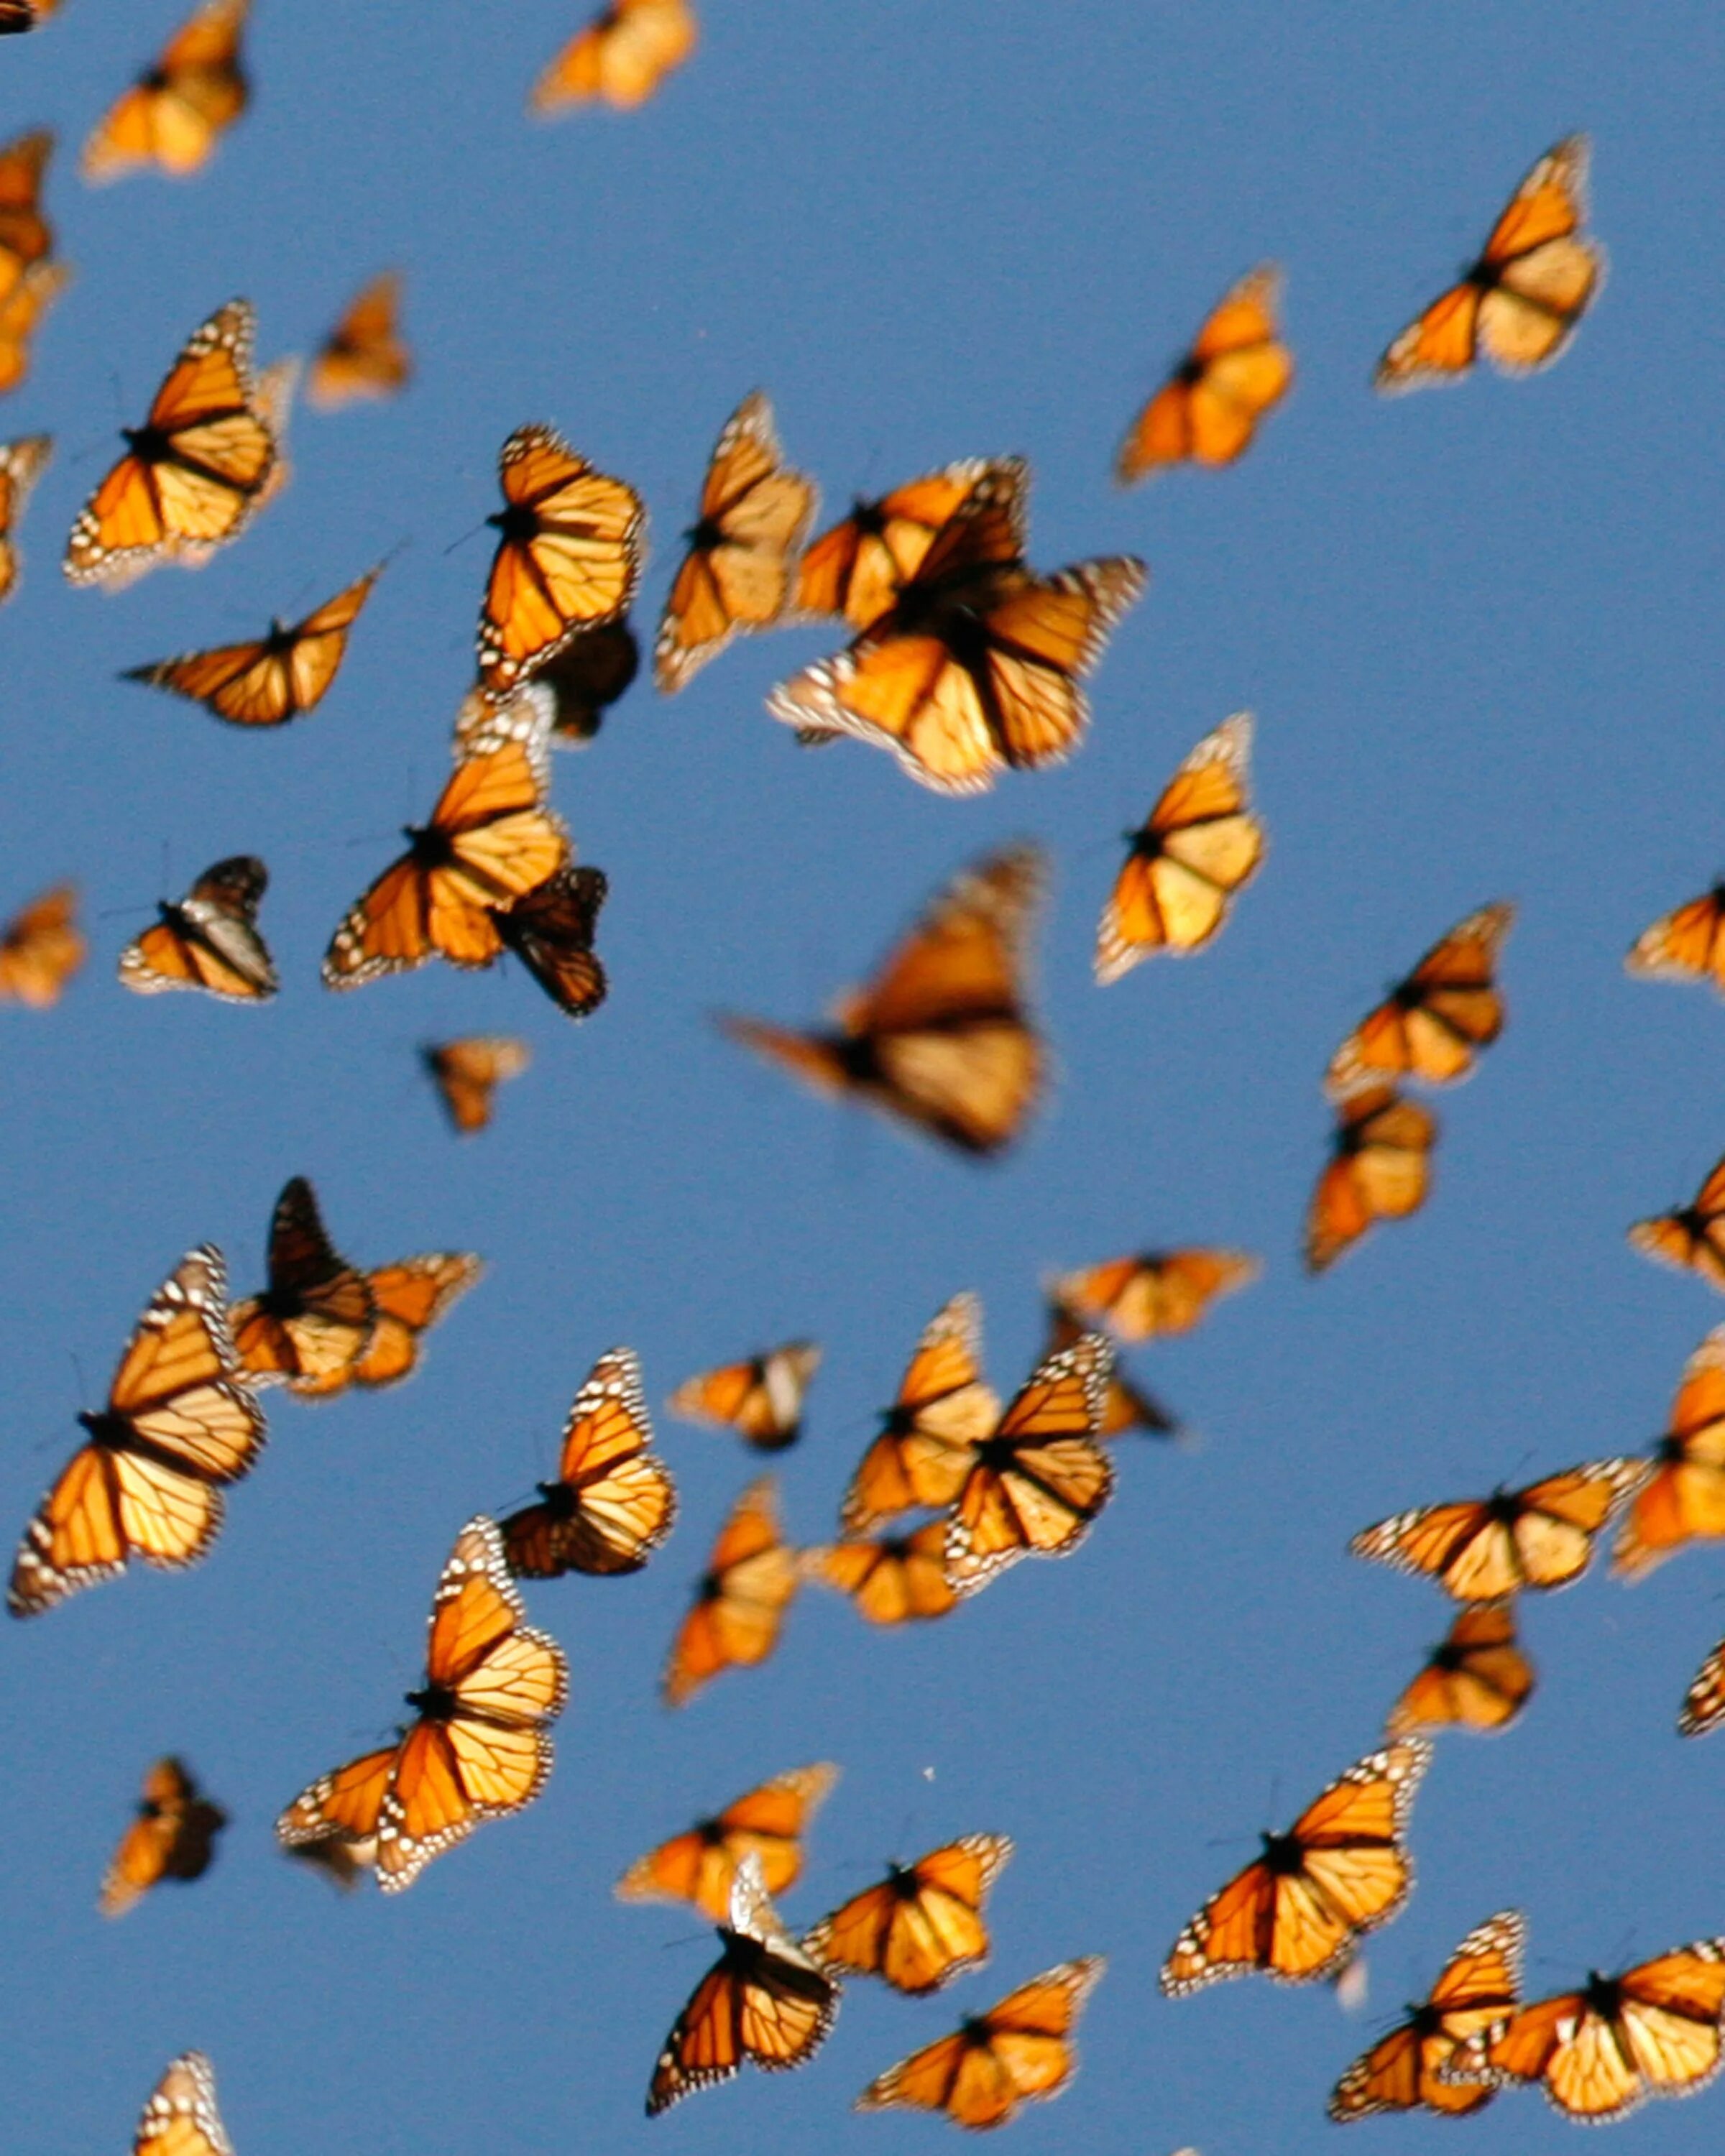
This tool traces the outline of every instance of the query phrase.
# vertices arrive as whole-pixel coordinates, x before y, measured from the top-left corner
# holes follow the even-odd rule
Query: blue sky
[[[153,1286],[193,1242],[215,1240],[252,1285],[280,1184],[314,1179],[337,1240],[371,1263],[434,1246],[481,1251],[489,1273],[432,1342],[418,1378],[398,1392],[274,1413],[270,1447],[212,1559],[185,1577],[130,1578],[13,1632],[0,1658],[13,1807],[0,1917],[13,1985],[9,2140],[21,2150],[123,2146],[166,2061],[198,2045],[213,2055],[240,2156],[315,2148],[938,2147],[948,2128],[849,2101],[874,2073],[1023,1977],[1070,1954],[1111,1958],[1083,2030],[1081,2078],[1010,2129],[1023,2155],[1197,2145],[1205,2156],[1326,2145],[1333,2078],[1469,1928],[1507,1904],[1531,1922],[1531,1981],[1570,1977],[1725,1928],[1717,1864],[1722,1741],[1681,1745],[1671,1728],[1691,1671],[1725,1629],[1720,1567],[1684,1556],[1633,1593],[1599,1578],[1526,1613],[1542,1686],[1522,1725],[1443,1747],[1414,1814],[1420,1886],[1405,1916],[1373,1945],[1366,2014],[1254,1983],[1168,2004],[1154,1973],[1179,1926],[1272,1826],[1372,1742],[1445,1613],[1435,1595],[1343,1555],[1354,1529],[1407,1503],[1455,1496],[1651,1440],[1688,1353],[1722,1312],[1700,1285],[1655,1270],[1626,1248],[1625,1224],[1686,1196],[1724,1149],[1724,1012],[1702,993],[1628,982],[1620,954],[1649,920],[1725,866],[1717,604],[1721,35],[1716,10],[706,0],[697,58],[641,113],[532,126],[521,101],[580,8],[330,11],[259,0],[254,109],[201,179],[85,192],[75,146],[178,7],[90,1],[0,54],[0,128],[61,134],[49,200],[77,280],[1,413],[6,434],[51,430],[54,463],[23,526],[24,583],[0,619],[1,906],[74,875],[95,927],[90,969],[57,1011],[6,1014],[13,1130],[3,1171],[0,1516],[22,1526]],[[738,646],[673,703],[638,686],[588,752],[559,760],[556,790],[583,858],[612,878],[601,943],[614,993],[569,1028],[519,975],[442,971],[336,998],[316,963],[335,922],[439,783],[469,674],[495,449],[516,425],[546,418],[642,490],[654,520],[641,619],[649,629],[712,438],[742,394],[765,387],[789,451],[838,505],[955,456],[1028,455],[1034,552],[1046,565],[1130,549],[1151,565],[1148,594],[1117,634],[1066,770],[953,804],[865,752],[806,757],[763,715],[766,689],[828,645],[803,630]],[[637,1348],[655,1402],[693,1368],[798,1332],[825,1343],[807,1436],[782,1467],[798,1536],[815,1539],[920,1328],[961,1287],[981,1293],[994,1381],[1009,1389],[1040,1342],[1043,1269],[1194,1239],[1261,1253],[1266,1277],[1190,1338],[1134,1366],[1203,1433],[1194,1451],[1125,1451],[1118,1498],[1085,1549],[1064,1565],[1024,1566],[947,1624],[883,1637],[809,1594],[781,1654],[667,1715],[653,1692],[687,1587],[752,1461],[713,1433],[668,1425],[677,1534],[643,1578],[531,1598],[570,1653],[573,1696],[546,1798],[434,1866],[408,1896],[340,1902],[276,1854],[276,1811],[324,1768],[384,1732],[418,1677],[424,1611],[444,1553],[480,1507],[503,1509],[548,1470],[568,1399],[593,1358]],[[790,1908],[812,1921],[881,1861],[957,1833],[1010,1834],[1019,1851],[993,1901],[995,1954],[932,2005],[854,1988],[809,2071],[697,2097],[650,2128],[639,2116],[659,2043],[711,1943],[675,1911],[621,1908],[610,1882],[633,1857],[707,1804],[823,1757],[845,1774]],[[1055,860],[1040,1006],[1060,1065],[1052,1105],[1022,1152],[980,1172],[795,1091],[713,1033],[716,1005],[796,1020],[870,964],[930,890],[984,847],[1038,837]],[[55,557],[80,505],[186,333],[237,291],[260,316],[260,350],[305,352],[375,269],[399,263],[420,377],[408,396],[293,428],[296,479],[277,506],[198,578],[165,571],[114,600],[64,587]],[[1507,1033],[1444,1123],[1432,1205],[1313,1286],[1297,1270],[1301,1210],[1325,1144],[1318,1075],[1379,988],[1458,915],[1517,900]],[[1382,345],[1474,250],[1519,175],[1559,135],[1594,136],[1596,223],[1612,276],[1574,350],[1548,377],[1381,403],[1366,383]],[[1089,977],[1095,921],[1118,853],[1175,763],[1225,713],[1256,713],[1268,862],[1218,946],[1101,992]],[[1237,470],[1119,495],[1107,478],[1124,422],[1231,279],[1262,258],[1286,269],[1300,380]],[[326,706],[267,739],[116,680],[327,596],[401,541]],[[115,955],[211,860],[260,852],[273,871],[262,920],[285,978],[263,1012],[124,995]],[[144,1764],[182,1750],[234,1819],[215,1869],[105,1924],[94,1893]],[[459,1147],[412,1051],[423,1039],[520,1031],[536,1057],[495,1129]],[[1367,2125],[1409,2148],[1545,2156],[1574,2132],[1532,2096],[1503,2100],[1471,2126]],[[1718,2133],[1717,2092],[1618,2134],[1649,2153]]]

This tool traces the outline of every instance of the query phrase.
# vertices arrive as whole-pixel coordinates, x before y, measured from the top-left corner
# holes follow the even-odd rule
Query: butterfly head
[[[1587,2009],[1599,2018],[1609,2022],[1617,2018],[1621,2001],[1622,1988],[1619,1979],[1607,1977],[1597,1971],[1589,1971],[1581,1996]]]
[[[423,1718],[431,1721],[447,1721],[452,1717],[459,1703],[456,1694],[449,1687],[432,1681],[421,1689],[406,1695],[406,1701]]]
[[[147,424],[136,428],[124,428],[120,432],[133,455],[146,464],[157,464],[167,460],[171,447],[169,437],[163,429]]]
[[[1405,2009],[1407,2030],[1418,2041],[1443,2034],[1444,2009],[1429,2000],[1422,2003],[1409,2002]]]
[[[884,1884],[897,1900],[907,1902],[916,1900],[920,1892],[920,1885],[915,1867],[906,1866],[896,1860],[889,1860],[886,1866],[886,1876]]]
[[[1206,370],[1206,362],[1196,353],[1190,353],[1174,371],[1173,380],[1180,386],[1189,389],[1194,388],[1203,382]]]
[[[722,1846],[726,1840],[727,1830],[722,1820],[716,1816],[711,1815],[697,1820],[691,1830],[705,1847],[716,1848]]]
[[[537,1483],[536,1486],[547,1517],[555,1521],[566,1521],[573,1517],[576,1508],[576,1493],[567,1482],[561,1481]]]
[[[143,72],[137,77],[137,86],[154,95],[158,95],[169,88],[172,79],[167,70],[157,63]]]
[[[402,826],[402,835],[408,840],[415,865],[424,873],[449,867],[456,859],[451,839],[446,832],[434,825],[418,827]]]
[[[1304,1870],[1304,1853],[1298,1836],[1291,1833],[1266,1833],[1261,1835],[1262,1861],[1271,1874],[1277,1876],[1295,1876]]]
[[[504,509],[488,516],[485,523],[498,531],[505,545],[523,546],[533,540],[539,531],[540,521],[536,511],[530,503],[511,502]]]
[[[880,501],[854,497],[850,519],[859,536],[878,536],[885,532],[887,521],[884,512],[884,504]]]
[[[1522,1516],[1522,1508],[1515,1494],[1499,1486],[1485,1502],[1484,1509],[1488,1518],[1494,1522],[1506,1527],[1513,1525]]]
[[[123,1446],[131,1434],[131,1424],[126,1416],[110,1410],[98,1412],[80,1411],[76,1419],[96,1444],[110,1449]]]
[[[695,1598],[697,1604],[706,1604],[715,1602],[721,1599],[724,1593],[724,1581],[721,1574],[714,1570],[709,1570],[701,1575],[697,1584]]]
[[[1450,1639],[1447,1638],[1432,1650],[1430,1659],[1430,1667],[1447,1672],[1452,1672],[1461,1669],[1465,1665],[1468,1650],[1465,1646]]]

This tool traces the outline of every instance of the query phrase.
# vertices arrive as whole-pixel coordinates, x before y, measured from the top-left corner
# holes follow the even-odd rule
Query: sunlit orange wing
[[[499,1084],[521,1075],[529,1066],[531,1054],[527,1043],[515,1036],[472,1035],[424,1045],[420,1051],[422,1062],[434,1083],[453,1128],[459,1134],[474,1134],[488,1127],[492,1119],[494,1095]]]
[[[1117,1341],[1127,1345],[1191,1331],[1204,1317],[1213,1300],[1250,1285],[1261,1273],[1260,1261],[1248,1254],[1225,1249],[1194,1246],[1140,1252],[1053,1278],[1047,1284],[1050,1297],[1071,1312],[1108,1330]]]
[[[374,1307],[374,1327],[371,1342],[354,1368],[354,1382],[367,1389],[377,1389],[402,1381],[417,1368],[422,1337],[480,1278],[485,1267],[478,1255],[456,1252],[432,1252],[413,1256],[372,1271],[366,1276]]]
[[[1095,1435],[1103,1441],[1137,1432],[1163,1438],[1177,1438],[1182,1434],[1178,1420],[1165,1406],[1126,1377],[1117,1362],[1107,1379],[1101,1416]],[[1055,1300],[1048,1306],[1049,1329],[1043,1352],[1045,1355],[1074,1345],[1083,1335],[1098,1329],[1093,1322],[1081,1318]]]
[[[698,22],[689,0],[614,0],[553,59],[536,80],[528,99],[530,110],[546,116],[574,105],[602,102],[620,110],[632,110],[649,100],[665,76],[691,56],[698,39]]]
[[[947,1303],[924,1330],[880,1432],[854,1474],[841,1507],[841,1525],[853,1537],[909,1510],[950,1505],[964,1480],[976,1443],[993,1432],[1002,1404],[983,1376],[980,1358],[981,1304],[975,1295],[963,1292]]]
[[[614,1887],[617,1897],[626,1902],[666,1901],[691,1903],[719,1924],[726,1922],[738,1865],[752,1855],[758,1863],[767,1892],[775,1896],[790,1888],[802,1874],[803,1837],[839,1776],[836,1766],[820,1762],[774,1777],[654,1849],[629,1867]]]
[[[631,1349],[619,1348],[601,1356],[577,1394],[567,1419],[556,1481],[539,1484],[539,1501],[504,1520],[501,1527],[509,1565],[517,1576],[549,1578],[572,1570],[592,1575],[614,1575],[638,1571],[672,1530],[677,1508],[675,1486],[667,1466],[649,1450],[653,1437],[637,1358]]]
[[[1625,969],[1635,977],[1681,982],[1706,981],[1725,995],[1725,882],[1721,882],[1655,921],[1640,936],[1625,958]]]
[[[1286,395],[1293,381],[1293,361],[1278,328],[1282,276],[1274,265],[1261,265],[1230,289],[1207,320],[1187,355],[1133,421],[1116,458],[1116,477],[1127,485],[1186,461],[1214,468],[1234,463],[1251,443],[1261,420]]]
[[[680,1706],[726,1668],[756,1666],[771,1656],[798,1579],[795,1554],[784,1541],[779,1524],[776,1484],[768,1476],[751,1484],[737,1502],[713,1547],[706,1570],[697,1583],[693,1603],[675,1635],[663,1678],[662,1694],[668,1706]]]
[[[946,1522],[939,1518],[909,1532],[845,1539],[832,1544],[804,1548],[798,1556],[800,1575],[848,1595],[865,1620],[883,1626],[933,1619],[947,1614],[958,1601],[946,1571]]]
[[[226,1823],[226,1815],[200,1792],[194,1779],[178,1759],[170,1757],[157,1760],[146,1772],[136,1815],[121,1841],[103,1881],[99,1907],[104,1916],[118,1917],[165,1877],[189,1881],[201,1876],[211,1861],[215,1836]]]
[[[1420,1209],[1430,1192],[1430,1160],[1439,1127],[1431,1112],[1387,1085],[1366,1086],[1337,1103],[1331,1159],[1320,1176],[1307,1213],[1304,1250],[1307,1269],[1315,1274],[1324,1271],[1380,1220],[1405,1218]]]
[[[1586,1570],[1599,1537],[1633,1496],[1650,1470],[1644,1460],[1619,1457],[1584,1463],[1515,1491],[1499,1489],[1484,1499],[1419,1507],[1393,1517],[1358,1533],[1348,1544],[1351,1553],[1430,1578],[1459,1602],[1488,1602],[1527,1589],[1553,1590],[1569,1584]]]
[[[372,280],[355,295],[312,359],[306,382],[307,400],[316,408],[335,409],[357,400],[388,398],[398,393],[412,377],[412,361],[399,328],[401,273],[389,270]]]
[[[819,1964],[835,1974],[876,1975],[895,1989],[912,1995],[929,1994],[987,1959],[990,1941],[982,1913],[988,1892],[1014,1851],[1010,1840],[997,1835],[972,1835],[931,1851],[910,1865],[891,1865],[886,1879],[849,1900],[804,1934],[803,1947]]]
[[[1329,2117],[1341,2123],[1380,2113],[1422,2108],[1447,2116],[1461,2116],[1482,2107],[1496,2092],[1490,2084],[1461,2084],[1442,2080],[1440,2070],[1452,2058],[1458,2045],[1501,2022],[1517,2007],[1525,1924],[1518,1912],[1503,1911],[1465,1937],[1441,1971],[1427,1999],[1402,2023],[1360,2057],[1343,2074],[1329,2099]]]
[[[0,301],[8,299],[33,265],[45,263],[54,252],[54,234],[41,207],[42,184],[54,148],[54,136],[48,130],[32,130],[0,144]]]
[[[245,110],[250,92],[240,61],[241,41],[250,0],[208,0],[184,23],[155,60],[108,111],[85,143],[81,169],[86,182],[100,184],[151,164],[174,176],[189,175],[208,162],[220,137]]]
[[[133,2156],[234,2156],[219,2112],[213,2072],[208,2057],[196,2051],[184,2053],[172,2061],[143,2108],[134,2141]]]
[[[30,265],[0,305],[0,394],[8,393],[20,386],[28,373],[32,354],[31,341],[41,317],[72,282],[73,272],[67,264],[44,260]]]
[[[1725,1537],[1725,1327],[1711,1332],[1687,1361],[1666,1428],[1658,1443],[1651,1470],[1640,1486],[1622,1521],[1614,1545],[1612,1570],[1617,1577],[1639,1578],[1689,1541]]]
[[[1326,1075],[1326,1090],[1337,1100],[1366,1085],[1408,1078],[1434,1086],[1471,1076],[1479,1052],[1499,1038],[1506,1014],[1496,981],[1497,954],[1514,920],[1513,907],[1498,903],[1476,911],[1454,927],[1337,1048]]]
[[[956,2124],[978,2130],[1005,2124],[1024,2101],[1052,2098],[1069,2085],[1079,2063],[1073,2037],[1086,1998],[1106,1968],[1101,1957],[1089,1957],[1048,1969],[981,2014],[968,2017],[956,2033],[911,2055],[872,2082],[855,2102],[858,2111],[907,2107],[942,2112]]]
[[[317,706],[333,683],[347,649],[348,635],[382,570],[373,570],[290,627],[274,621],[264,637],[250,642],[187,654],[126,670],[121,678],[154,685],[203,706],[214,716],[241,726],[275,726],[301,716]]]
[[[1655,1260],[1693,1271],[1714,1288],[1725,1293],[1725,1158],[1712,1168],[1692,1204],[1635,1223],[1627,1232],[1632,1246]]]
[[[667,1402],[668,1412],[681,1419],[734,1429],[756,1450],[777,1452],[794,1444],[801,1435],[803,1399],[821,1358],[821,1348],[813,1342],[796,1340],[742,1361],[695,1375],[677,1388]]]
[[[799,615],[840,616],[858,631],[867,629],[886,613],[922,567],[939,532],[990,468],[983,459],[966,459],[912,480],[875,500],[856,500],[849,516],[811,542],[803,552],[798,572],[796,608]]]
[[[77,891],[74,885],[65,883],[54,886],[33,901],[0,930],[0,1002],[17,1002],[36,1009],[53,1006],[85,961],[86,945],[77,921]]]
[[[1512,1598],[1465,1605],[1457,1614],[1446,1636],[1403,1691],[1385,1720],[1386,1734],[1394,1737],[1452,1727],[1486,1732],[1501,1729],[1516,1719],[1535,1686],[1535,1671],[1517,1642]]]

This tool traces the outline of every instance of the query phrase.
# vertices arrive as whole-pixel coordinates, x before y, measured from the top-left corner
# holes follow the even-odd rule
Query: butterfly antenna
[[[485,528],[486,520],[482,520],[444,548],[443,556],[446,558],[467,543]]]
[[[86,1383],[80,1360],[76,1352],[69,1350],[69,1358],[72,1364],[74,1378],[74,1384],[81,1410],[87,1405],[89,1395]]]

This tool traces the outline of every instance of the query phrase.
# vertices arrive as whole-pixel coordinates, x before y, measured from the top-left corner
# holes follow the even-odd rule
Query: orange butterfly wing
[[[871,1539],[847,1538],[837,1543],[803,1549],[798,1558],[801,1575],[849,1595],[866,1622],[886,1625],[932,1620],[949,1613],[957,1599],[946,1575],[946,1522],[938,1518],[906,1535],[887,1536]]]
[[[16,439],[0,444],[0,603],[10,597],[16,587],[18,572],[18,555],[14,535],[37,480],[51,457],[52,438],[39,435]]]
[[[1250,1284],[1262,1270],[1258,1259],[1231,1250],[1194,1246],[1174,1250],[1145,1251],[1054,1278],[1048,1285],[1050,1297],[1062,1308],[1106,1328],[1125,1345],[1186,1332],[1199,1325],[1214,1300]]]
[[[1447,1635],[1399,1697],[1385,1721],[1386,1735],[1396,1737],[1448,1726],[1494,1732],[1514,1720],[1536,1686],[1534,1669],[1517,1644],[1512,1597],[1466,1605],[1458,1613]]]
[[[374,1270],[366,1276],[374,1307],[374,1329],[369,1343],[353,1370],[354,1382],[367,1389],[378,1389],[402,1381],[417,1368],[421,1337],[482,1275],[484,1261],[470,1253],[437,1252],[423,1254]]]
[[[0,932],[0,1001],[15,1001],[33,1009],[49,1008],[58,1001],[64,986],[84,963],[86,946],[77,922],[77,887],[69,883],[56,886],[30,903]]]
[[[865,630],[883,617],[919,572],[938,535],[990,468],[981,459],[957,462],[908,483],[874,501],[857,501],[850,516],[809,544],[799,566],[796,605],[799,615],[841,615],[855,630]]]
[[[1712,1168],[1692,1204],[1633,1224],[1627,1234],[1631,1245],[1656,1261],[1696,1272],[1714,1287],[1725,1291],[1725,1158]]]
[[[1461,2116],[1482,2107],[1496,2092],[1491,2085],[1445,2081],[1440,2070],[1455,2055],[1458,2045],[1500,2023],[1517,2008],[1525,1926],[1517,1912],[1501,1912],[1462,1940],[1440,1974],[1427,2000],[1413,2015],[1354,2062],[1341,2077],[1329,2099],[1329,2116],[1342,2123],[1378,2113],[1422,2107],[1446,2115]]]
[[[614,0],[547,66],[530,92],[529,110],[542,115],[553,114],[571,105],[603,102],[619,110],[633,110],[650,99],[665,76],[692,55],[698,40],[698,23],[688,0]]]
[[[989,1941],[981,1912],[993,1883],[1014,1851],[1011,1842],[1004,1836],[975,1834],[930,1852],[909,1866],[891,1866],[886,1880],[853,1897],[813,1928],[802,1943],[816,1962],[837,1974],[878,1975],[895,1989],[914,1996],[930,1993],[987,1959]]]
[[[227,1822],[222,1810],[201,1795],[193,1779],[177,1759],[169,1757],[157,1761],[146,1774],[138,1815],[122,1838],[104,1879],[99,1904],[100,1913],[111,1917],[123,1913],[165,1876],[190,1881],[202,1876],[211,1859],[214,1835]]]
[[[1091,1957],[1052,1968],[1006,1996],[983,2015],[970,2018],[958,2032],[913,2054],[875,2079],[855,2101],[859,2111],[906,2106],[944,2112],[954,2123],[978,2130],[1006,2123],[1024,2100],[1045,2100],[1067,2087],[1078,2065],[1072,2036],[1086,2000],[1106,1967],[1101,1957]]]
[[[157,686],[199,704],[230,724],[274,727],[315,709],[332,685],[345,654],[348,634],[382,570],[374,570],[345,588],[290,629],[275,623],[264,639],[180,656],[129,670],[121,677]]]
[[[9,297],[33,264],[45,262],[54,249],[54,232],[41,208],[40,198],[46,170],[54,148],[54,136],[47,130],[33,130],[0,144],[0,301]]]
[[[1308,1210],[1304,1253],[1307,1269],[1315,1275],[1327,1270],[1379,1220],[1405,1218],[1421,1208],[1429,1193],[1431,1156],[1439,1126],[1430,1112],[1387,1086],[1365,1086],[1337,1103],[1332,1159],[1321,1174]]]
[[[172,2061],[143,2108],[134,2143],[133,2156],[233,2156],[233,2149],[218,2112],[213,2071],[208,2059],[198,2052],[186,2052]]]
[[[616,1348],[600,1358],[576,1396],[567,1420],[557,1481],[540,1485],[540,1501],[501,1522],[509,1568],[519,1577],[557,1577],[571,1570],[603,1577],[639,1570],[671,1531],[677,1511],[675,1486],[665,1464],[649,1450],[652,1435],[638,1360],[631,1349]]]
[[[1719,884],[1652,923],[1637,940],[1625,957],[1625,970],[1635,977],[1676,981],[1707,980],[1721,993],[1725,993],[1725,884]]]
[[[968,1471],[974,1444],[993,1431],[1002,1404],[982,1374],[980,1365],[981,1305],[973,1294],[954,1296],[925,1328],[883,1426],[854,1474],[841,1507],[841,1525],[850,1537],[918,1507],[946,1507],[955,1497]]]
[[[1173,465],[1189,461],[1215,468],[1234,463],[1250,444],[1261,418],[1285,397],[1293,380],[1292,357],[1279,334],[1281,273],[1272,265],[1263,265],[1233,286],[1209,317],[1184,361],[1134,420],[1117,454],[1115,476],[1127,486]]]
[[[1613,1574],[1625,1578],[1640,1578],[1677,1549],[1692,1540],[1725,1537],[1725,1327],[1711,1332],[1686,1365],[1666,1432],[1659,1442],[1651,1471],[1635,1495],[1617,1534],[1613,1553]]]
[[[807,1388],[819,1364],[822,1351],[815,1342],[797,1340],[744,1362],[718,1368],[692,1378],[676,1389],[667,1404],[670,1413],[682,1419],[736,1429],[757,1450],[776,1452],[794,1444],[801,1434],[803,1404]]]
[[[474,1134],[489,1127],[493,1114],[493,1097],[497,1085],[521,1074],[530,1065],[531,1052],[526,1042],[511,1036],[470,1036],[424,1046],[420,1058],[437,1087],[453,1128],[460,1134]]]
[[[1598,1537],[1636,1492],[1648,1471],[1644,1460],[1620,1457],[1585,1463],[1512,1492],[1499,1491],[1486,1499],[1415,1508],[1364,1529],[1349,1543],[1350,1553],[1433,1578],[1456,1600],[1472,1603],[1489,1602],[1529,1589],[1552,1590],[1568,1585],[1587,1568]]]
[[[347,1389],[358,1359],[370,1344],[376,1319],[372,1294],[364,1277],[336,1253],[324,1226],[314,1191],[306,1178],[295,1177],[283,1188],[272,1218],[268,1252],[269,1287],[263,1295],[236,1304],[229,1313],[239,1360],[254,1385],[284,1379],[298,1398],[327,1398]]]
[[[839,1775],[837,1767],[822,1762],[779,1775],[738,1797],[718,1813],[658,1846],[630,1866],[614,1888],[619,1899],[631,1902],[650,1900],[688,1902],[720,1923],[726,1922],[738,1866],[751,1856],[758,1863],[766,1892],[775,1896],[796,1883],[803,1866],[802,1839]]]
[[[691,1606],[674,1640],[661,1684],[667,1705],[681,1706],[707,1682],[729,1667],[756,1666],[768,1658],[776,1646],[785,1610],[798,1585],[797,1560],[780,1532],[775,1482],[769,1476],[751,1484],[740,1497],[716,1541]]]
[[[1515,918],[1512,906],[1500,903],[1480,910],[1455,926],[1337,1050],[1326,1075],[1326,1090],[1337,1100],[1368,1085],[1407,1076],[1430,1085],[1454,1082],[1471,1075],[1479,1051],[1499,1038],[1504,1021],[1504,1008],[1494,979],[1497,953]]]

